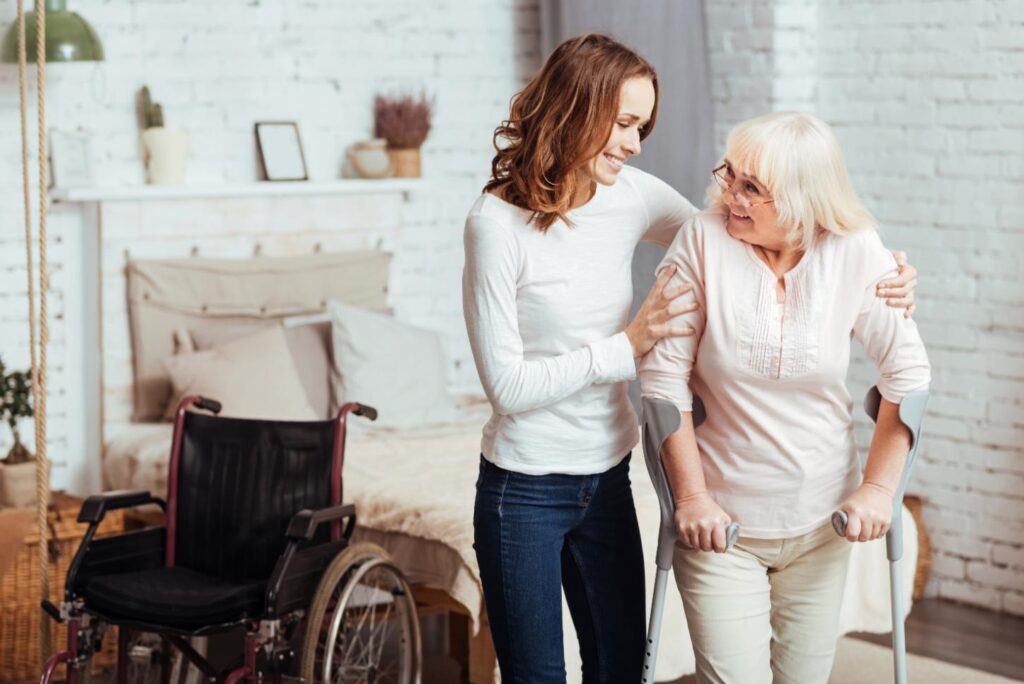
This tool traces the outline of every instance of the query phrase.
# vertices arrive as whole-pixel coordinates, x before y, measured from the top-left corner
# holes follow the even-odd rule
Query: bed
[[[468,617],[478,643],[487,641],[487,622],[472,543],[472,513],[481,429],[489,414],[488,402],[479,397],[463,399],[447,421],[402,428],[383,428],[358,420],[351,421],[344,470],[344,499],[357,505],[359,536],[386,546],[413,583],[444,595]],[[351,289],[334,282],[353,271],[352,260],[334,259],[327,269],[330,294],[308,279],[301,297],[292,292],[287,306],[272,300],[281,290],[278,284],[260,288],[232,288],[222,284],[237,279],[240,270],[207,265],[191,270],[176,263],[135,264],[129,271],[129,310],[132,314],[135,377],[145,379],[146,387],[135,387],[135,416],[146,415],[151,422],[123,421],[105,426],[103,473],[107,489],[146,489],[162,496],[165,491],[172,427],[168,422],[152,422],[169,391],[154,359],[173,350],[167,336],[181,325],[175,317],[186,315],[194,326],[209,321],[211,292],[229,292],[235,300],[215,308],[219,319],[270,312],[277,316],[315,311],[326,296],[349,296]],[[888,570],[883,541],[855,545],[843,601],[842,631],[889,632]],[[673,584],[667,597],[662,640],[656,676],[659,681],[673,680],[695,670],[681,600]],[[631,473],[647,564],[648,593],[650,597],[658,519],[657,503],[639,452],[635,450]],[[362,274],[358,279],[358,305],[386,311],[386,282]],[[580,660],[571,619],[563,604],[568,682],[580,682]],[[906,543],[905,582],[908,610],[917,550],[916,527],[904,508]],[[365,256],[355,261],[369,270],[387,268],[386,260]],[[495,680],[493,664],[472,673],[472,681]],[[310,269],[295,261],[282,265],[286,276],[288,268]],[[187,286],[195,282],[201,273],[202,287]]]

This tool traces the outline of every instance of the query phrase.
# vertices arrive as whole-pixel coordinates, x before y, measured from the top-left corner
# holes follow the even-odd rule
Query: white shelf
[[[386,179],[345,179],[326,182],[294,181],[265,181],[240,184],[181,186],[159,186],[153,185],[110,187],[72,188],[55,188],[50,191],[50,198],[56,202],[74,203],[152,200],[219,198],[232,197],[284,197],[363,194],[401,194],[405,196],[426,186],[424,180],[417,178],[390,178]]]

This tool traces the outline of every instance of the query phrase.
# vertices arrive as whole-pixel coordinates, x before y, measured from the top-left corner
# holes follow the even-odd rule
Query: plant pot
[[[391,159],[392,176],[397,177],[403,177],[416,178],[421,176],[421,156],[419,148],[399,149],[394,149],[388,148],[388,154]]]
[[[178,128],[153,127],[145,130],[142,135],[145,153],[145,160],[148,182],[155,185],[184,185],[187,162],[190,154],[190,136],[188,131]]]
[[[36,501],[36,463],[31,461],[12,465],[0,464],[0,508],[10,507],[15,508],[22,508],[31,506]]]
[[[382,139],[375,139],[353,144],[347,152],[342,175],[347,178],[383,178],[391,175],[391,159],[386,148],[386,142]]]

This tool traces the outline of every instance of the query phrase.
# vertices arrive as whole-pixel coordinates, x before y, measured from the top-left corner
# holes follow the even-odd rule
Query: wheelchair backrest
[[[178,469],[174,565],[232,580],[262,579],[269,577],[285,546],[285,529],[293,514],[305,508],[315,509],[330,506],[330,487],[335,421],[282,422],[219,417],[189,412],[185,418]],[[328,536],[327,525],[317,533],[325,541]]]

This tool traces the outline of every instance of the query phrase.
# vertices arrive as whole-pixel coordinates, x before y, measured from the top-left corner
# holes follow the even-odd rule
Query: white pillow
[[[167,357],[163,362],[173,384],[172,402],[168,405],[166,417],[172,418],[180,400],[186,394],[196,394],[222,402],[222,416],[276,420],[318,420],[322,418],[309,403],[282,328],[273,326],[255,334],[225,342],[210,349]]]
[[[377,408],[379,416],[376,425],[384,427],[411,427],[450,421],[456,417],[455,403],[446,388],[446,366],[441,338],[438,333],[406,324],[375,312],[333,301],[328,306],[332,323],[333,367],[332,371],[336,406],[348,401],[354,401]]]

